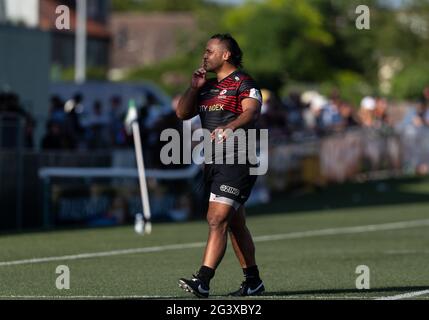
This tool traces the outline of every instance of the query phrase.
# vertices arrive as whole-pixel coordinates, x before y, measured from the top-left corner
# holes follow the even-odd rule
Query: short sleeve
[[[262,97],[261,92],[256,83],[253,79],[249,78],[247,78],[242,81],[238,90],[239,103],[240,101],[240,104],[242,100],[246,98],[252,98],[258,100],[262,105]]]

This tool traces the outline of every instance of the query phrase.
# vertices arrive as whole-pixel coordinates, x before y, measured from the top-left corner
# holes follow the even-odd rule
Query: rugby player
[[[250,233],[246,225],[244,204],[248,198],[256,180],[256,175],[250,175],[249,169],[253,164],[249,162],[238,164],[237,158],[240,153],[247,152],[238,143],[234,143],[233,156],[235,160],[234,164],[219,163],[214,159],[217,155],[213,152],[213,157],[209,163],[205,163],[204,174],[205,185],[210,191],[207,216],[209,231],[201,268],[189,279],[181,278],[178,283],[181,288],[199,297],[209,297],[210,281],[214,276],[215,272],[225,253],[229,234],[234,251],[243,270],[244,280],[238,290],[229,294],[235,296],[250,296],[262,294],[265,289],[259,273],[255,258],[255,246]],[[210,130],[213,143],[224,143],[232,134],[236,130],[240,128],[244,130],[255,128],[255,123],[259,115],[262,101],[260,90],[253,79],[249,75],[242,71],[242,51],[233,37],[228,34],[215,34],[207,43],[203,58],[203,65],[193,73],[190,86],[181,98],[175,113],[182,121],[200,115],[202,127]],[[216,77],[208,80],[206,76],[208,72],[214,73]],[[224,160],[231,155],[223,153]]]

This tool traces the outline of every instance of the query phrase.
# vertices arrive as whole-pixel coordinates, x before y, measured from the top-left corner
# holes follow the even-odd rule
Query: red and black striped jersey
[[[203,87],[199,90],[197,102],[198,111],[201,119],[202,127],[212,131],[218,127],[225,125],[237,118],[243,112],[241,102],[245,98],[257,99],[262,104],[262,98],[260,90],[255,81],[247,74],[241,71],[237,70],[218,82],[216,78],[207,80]],[[245,129],[254,128],[255,124],[251,122]]]

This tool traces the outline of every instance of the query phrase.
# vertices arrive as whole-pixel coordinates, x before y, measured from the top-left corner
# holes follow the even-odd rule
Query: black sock
[[[198,278],[202,281],[208,286],[209,286],[210,280],[214,277],[215,271],[215,270],[209,267],[202,265],[204,266],[201,266],[199,271],[198,272]]]
[[[257,265],[252,266],[247,268],[243,268],[243,273],[246,281],[252,283],[260,282],[261,280],[259,276],[259,271]]]

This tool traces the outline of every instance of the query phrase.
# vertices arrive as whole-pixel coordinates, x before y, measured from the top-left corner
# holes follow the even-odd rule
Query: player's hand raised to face
[[[206,80],[206,70],[203,68],[199,68],[193,73],[191,83],[191,87],[195,89],[199,89],[200,88],[205,84]]]

